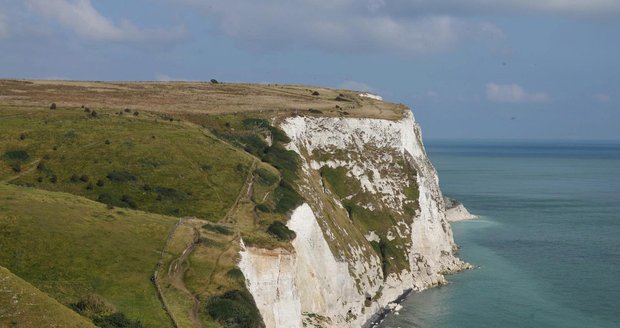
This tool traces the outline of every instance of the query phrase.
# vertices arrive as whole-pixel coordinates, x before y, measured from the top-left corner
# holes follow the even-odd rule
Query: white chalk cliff
[[[408,110],[400,121],[338,117],[310,117],[298,116],[285,119],[279,126],[293,140],[287,145],[301,156],[302,172],[297,188],[307,201],[293,211],[287,226],[298,234],[292,242],[293,251],[281,249],[271,250],[242,246],[240,267],[246,278],[247,285],[268,328],[316,326],[325,327],[360,327],[371,324],[375,316],[401,295],[410,290],[418,291],[445,283],[444,274],[461,270],[469,266],[454,255],[456,249],[451,228],[446,219],[446,208],[436,172],[425,152],[419,127]],[[351,192],[336,191],[326,181],[323,173],[330,169],[345,172]],[[372,220],[358,220],[355,213],[372,216]]]

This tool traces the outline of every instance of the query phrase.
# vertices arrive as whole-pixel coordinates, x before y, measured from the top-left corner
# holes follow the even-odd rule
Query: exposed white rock
[[[467,210],[463,204],[451,198],[445,197],[446,211],[446,217],[449,222],[453,222],[466,220],[475,219],[479,217],[472,214]]]
[[[379,236],[373,231],[371,231],[366,235],[365,236],[366,240],[371,241],[379,242],[380,240]]]
[[[362,92],[364,93],[360,93],[359,96],[373,99],[381,101],[383,101],[383,97],[382,97],[378,95],[366,92]]]
[[[298,186],[308,201],[293,211],[288,227],[296,232],[297,236],[292,242],[293,252],[280,249],[270,250],[242,247],[240,266],[247,280],[248,288],[254,297],[267,327],[299,327],[318,324],[324,327],[360,327],[374,319],[374,315],[409,290],[420,290],[445,283],[443,273],[461,270],[469,266],[454,256],[456,248],[450,226],[446,220],[446,210],[443,196],[439,188],[437,174],[425,152],[419,128],[411,113],[407,112],[402,120],[396,121],[378,119],[310,117],[297,116],[285,119],[280,126],[292,140],[287,147],[301,155],[303,173]],[[346,227],[337,225],[323,212],[330,208],[346,213],[343,205],[322,182],[316,183],[318,172],[324,166],[333,168],[344,167],[349,177],[358,181],[362,191],[372,196],[370,204],[358,204],[368,209],[389,209],[404,219],[394,223],[383,237],[390,241],[400,239],[410,265],[400,272],[383,276],[381,262],[369,242],[382,240],[374,230],[363,234],[350,224]],[[419,192],[417,200],[409,199],[406,191],[415,184]],[[407,171],[415,171],[415,178],[409,178]],[[419,210],[413,211],[409,209],[419,205]]]

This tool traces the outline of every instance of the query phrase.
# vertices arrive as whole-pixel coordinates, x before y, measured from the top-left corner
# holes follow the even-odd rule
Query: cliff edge
[[[410,111],[406,111],[400,120],[369,118],[340,118],[296,116],[283,119],[278,126],[292,139],[287,146],[301,157],[302,173],[297,185],[306,202],[295,209],[287,226],[298,235],[292,242],[293,250],[267,250],[250,247],[242,247],[240,266],[267,327],[300,327],[305,326],[338,327],[359,327],[370,322],[394,300],[411,290],[418,291],[446,283],[445,274],[462,270],[470,266],[455,256],[456,246],[446,216],[446,208],[436,172],[425,152],[419,127]]]

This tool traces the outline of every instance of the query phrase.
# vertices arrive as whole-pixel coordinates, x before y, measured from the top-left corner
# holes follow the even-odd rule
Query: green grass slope
[[[0,267],[0,327],[18,327],[22,328],[37,327],[61,327],[83,328],[95,327],[92,323],[86,319],[50,297],[22,279],[16,276],[5,268]]]
[[[163,309],[151,279],[167,236],[177,222],[175,218],[124,209],[107,209],[105,205],[68,194],[0,184],[0,264],[65,305],[75,304],[88,295],[96,295],[132,320],[138,320],[149,327],[170,327],[170,321]]]
[[[129,112],[97,109],[96,117],[80,108],[51,110],[43,108],[15,107],[4,108],[0,106],[0,180],[53,191],[63,191],[113,205],[180,217],[193,216],[213,221],[219,220],[231,206],[244,182],[252,159],[250,155],[214,137],[207,131],[192,125],[162,119],[160,115],[141,113],[137,116]]]

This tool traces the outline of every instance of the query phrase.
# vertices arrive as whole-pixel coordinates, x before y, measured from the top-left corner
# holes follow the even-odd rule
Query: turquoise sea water
[[[451,285],[414,294],[405,301],[399,316],[391,315],[382,323],[382,328],[409,327],[620,327],[620,144],[604,143],[498,143],[432,142],[427,144],[427,151],[439,173],[443,193],[462,201],[471,212],[482,217],[477,220],[452,224],[456,242],[462,247],[459,256],[480,268],[448,277]]]

